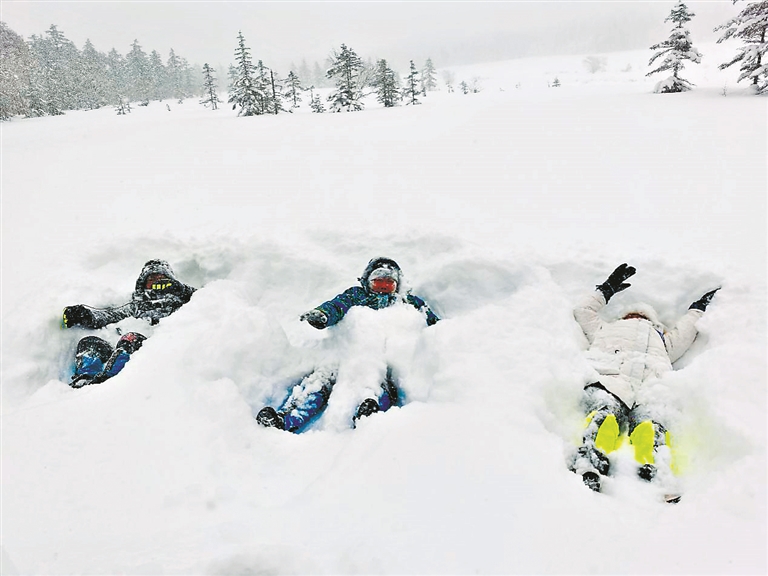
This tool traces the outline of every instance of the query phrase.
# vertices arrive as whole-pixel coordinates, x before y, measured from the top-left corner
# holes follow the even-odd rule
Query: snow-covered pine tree
[[[272,69],[269,69],[269,84],[267,88],[267,94],[268,112],[275,114],[285,110],[282,103],[284,97],[282,93],[282,85],[279,78]]]
[[[291,110],[298,108],[299,104],[302,100],[300,94],[303,89],[299,77],[291,70],[286,78],[285,83],[286,90],[284,96],[284,97],[288,103],[289,101]]]
[[[149,62],[147,56],[136,39],[134,40],[130,51],[126,56],[127,69],[130,82],[129,96],[132,101],[139,101],[143,105],[148,105],[151,96],[152,84],[149,67]]]
[[[77,100],[75,87],[76,83],[76,66],[79,59],[79,52],[74,45],[55,25],[51,25],[44,38],[33,35],[30,40],[29,47],[34,60],[31,82],[31,91],[36,95],[35,100],[39,103],[40,109],[34,114],[60,115],[65,110],[76,108]]]
[[[78,108],[88,110],[100,108],[109,102],[107,88],[107,72],[106,57],[98,52],[88,38],[82,50],[78,70],[78,83],[77,87],[78,99]]]
[[[675,93],[690,90],[693,85],[688,81],[680,77],[679,73],[684,67],[684,61],[689,60],[695,63],[700,63],[702,55],[692,44],[689,31],[684,25],[696,15],[689,11],[686,5],[680,0],[672,9],[670,14],[664,21],[670,21],[675,24],[668,39],[649,48],[656,51],[648,63],[650,67],[658,58],[663,58],[660,65],[645,76],[649,76],[659,72],[671,70],[673,75],[657,84],[653,92],[660,93]]]
[[[210,67],[206,62],[203,67],[204,82],[203,87],[203,99],[199,102],[207,107],[209,104],[214,111],[218,108],[218,103],[221,102],[216,92],[216,80],[213,74],[216,71]]]
[[[719,69],[724,69],[738,62],[741,73],[738,79],[739,82],[745,79],[750,80],[756,93],[765,93],[768,89],[768,1],[750,2],[735,18],[718,27],[714,31],[725,30],[722,37],[717,40],[718,44],[730,38],[738,38],[744,41],[745,45],[739,48],[736,56],[726,63],[720,65]]]
[[[410,62],[410,70],[405,79],[405,86],[403,92],[403,97],[407,105],[413,105],[420,104],[417,98],[420,88],[419,73],[416,68],[412,59]]]
[[[245,44],[245,40],[241,31],[238,34],[238,45],[235,51],[236,65],[236,75],[229,94],[228,102],[233,104],[233,110],[239,107],[238,115],[247,116],[262,114],[262,105],[263,95],[258,91],[256,71],[251,59],[250,50]]]
[[[16,115],[27,115],[29,111],[29,105],[24,95],[29,93],[30,85],[30,73],[32,65],[32,60],[28,46],[22,37],[7,26],[4,22],[0,22],[0,78],[0,120],[7,120]]]
[[[165,92],[167,84],[167,73],[160,54],[155,50],[151,51],[148,61],[149,74],[151,87],[150,88],[150,97],[154,100],[161,101],[170,95]]]
[[[432,62],[431,58],[428,58],[422,71],[422,76],[421,80],[422,88],[422,93],[425,97],[428,91],[433,91],[437,89],[436,70]]]
[[[107,73],[108,101],[112,104],[116,105],[120,103],[127,92],[128,82],[126,71],[126,66],[124,58],[113,48],[107,56]]]
[[[352,49],[342,43],[340,52],[333,52],[332,63],[325,76],[335,81],[336,90],[327,97],[331,105],[332,112],[351,111],[359,111],[363,109],[362,96],[362,91],[358,76],[363,68],[363,62]]]
[[[398,79],[396,74],[388,65],[386,59],[380,59],[377,63],[374,76],[372,82],[372,86],[376,92],[378,101],[385,107],[392,107],[396,106],[400,99],[400,94],[398,86]]]
[[[322,101],[318,95],[313,93],[314,87],[310,87],[311,97],[310,104],[310,108],[313,113],[325,113],[325,108]]]

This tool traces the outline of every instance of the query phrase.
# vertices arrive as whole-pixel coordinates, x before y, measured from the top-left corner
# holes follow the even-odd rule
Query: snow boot
[[[281,430],[285,430],[285,415],[268,406],[260,410],[256,417],[257,422],[263,426],[277,428]]]
[[[353,419],[353,423],[360,419],[371,415],[375,413],[380,411],[378,403],[375,398],[367,398],[360,404]]]
[[[600,477],[598,473],[591,471],[583,473],[582,478],[585,485],[592,490],[599,493],[601,489],[601,481]]]
[[[657,473],[657,468],[652,464],[647,463],[640,466],[637,473],[640,478],[645,481],[650,482],[654,479]]]
[[[597,471],[601,475],[608,475],[610,468],[610,461],[607,455],[592,446],[585,445],[578,448],[571,464],[571,471],[578,472],[587,468],[591,468]]]

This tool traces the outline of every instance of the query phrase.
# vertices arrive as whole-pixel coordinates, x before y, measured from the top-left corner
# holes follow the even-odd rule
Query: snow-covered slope
[[[230,110],[209,111],[192,102],[135,108],[128,117],[104,109],[2,125],[2,574],[543,573],[765,573],[766,558],[766,107],[701,47],[706,59],[686,76],[698,85],[690,94],[654,95],[644,67],[648,53],[606,55],[606,71],[590,75],[577,57],[511,61],[453,70],[456,80],[482,78],[482,93],[430,93],[419,106],[383,110],[372,103],[362,113],[239,118]],[[723,286],[701,321],[698,340],[654,394],[666,403],[681,461],[684,498],[677,506],[660,504],[656,490],[634,478],[629,453],[617,454],[617,475],[602,494],[592,494],[564,464],[580,432],[579,392],[590,373],[572,306],[623,261],[638,267],[630,289],[612,299],[606,318],[633,300],[649,302],[669,325],[703,292]],[[60,310],[70,304],[108,305],[126,302],[142,264],[152,258],[167,258],[183,281],[201,288],[186,307],[160,323],[121,374],[104,384],[73,390],[66,385],[73,347],[84,332],[59,329]],[[427,329],[410,309],[355,310],[337,327],[320,333],[297,319],[299,314],[354,284],[369,259],[383,254],[399,261],[412,287],[444,320]],[[330,361],[346,374],[325,415],[306,433],[295,435],[258,426],[252,416],[267,403],[279,402],[293,378]],[[398,368],[407,403],[348,428],[346,415],[386,361]],[[562,87],[546,88],[556,74]],[[115,342],[114,328],[100,333]]]

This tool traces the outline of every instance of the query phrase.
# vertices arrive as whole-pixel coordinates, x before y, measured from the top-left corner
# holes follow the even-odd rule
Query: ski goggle
[[[397,282],[394,278],[383,276],[385,277],[374,278],[369,281],[369,285],[372,292],[379,294],[393,294],[397,288]]]
[[[172,280],[166,276],[162,274],[151,274],[146,278],[145,285],[145,289],[150,290],[164,290],[172,286],[173,284]]]

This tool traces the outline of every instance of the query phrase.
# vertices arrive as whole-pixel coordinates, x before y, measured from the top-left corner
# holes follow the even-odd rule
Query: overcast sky
[[[213,67],[233,64],[238,30],[242,30],[253,57],[283,73],[293,64],[321,62],[344,42],[365,59],[387,58],[393,67],[405,68],[410,58],[420,67],[429,56],[437,67],[534,55],[592,53],[645,48],[666,38],[671,25],[663,22],[676,2],[672,0],[635,2],[616,0],[595,1],[463,2],[338,2],[138,1],[37,1],[1,0],[0,19],[24,38],[45,32],[52,23],[80,48],[88,38],[101,53],[115,49],[124,56],[137,39],[146,53],[157,50],[166,61],[170,48],[193,64],[210,63]],[[696,16],[690,24],[694,44],[715,41],[718,36],[711,29],[741,11],[730,0],[686,1]]]

